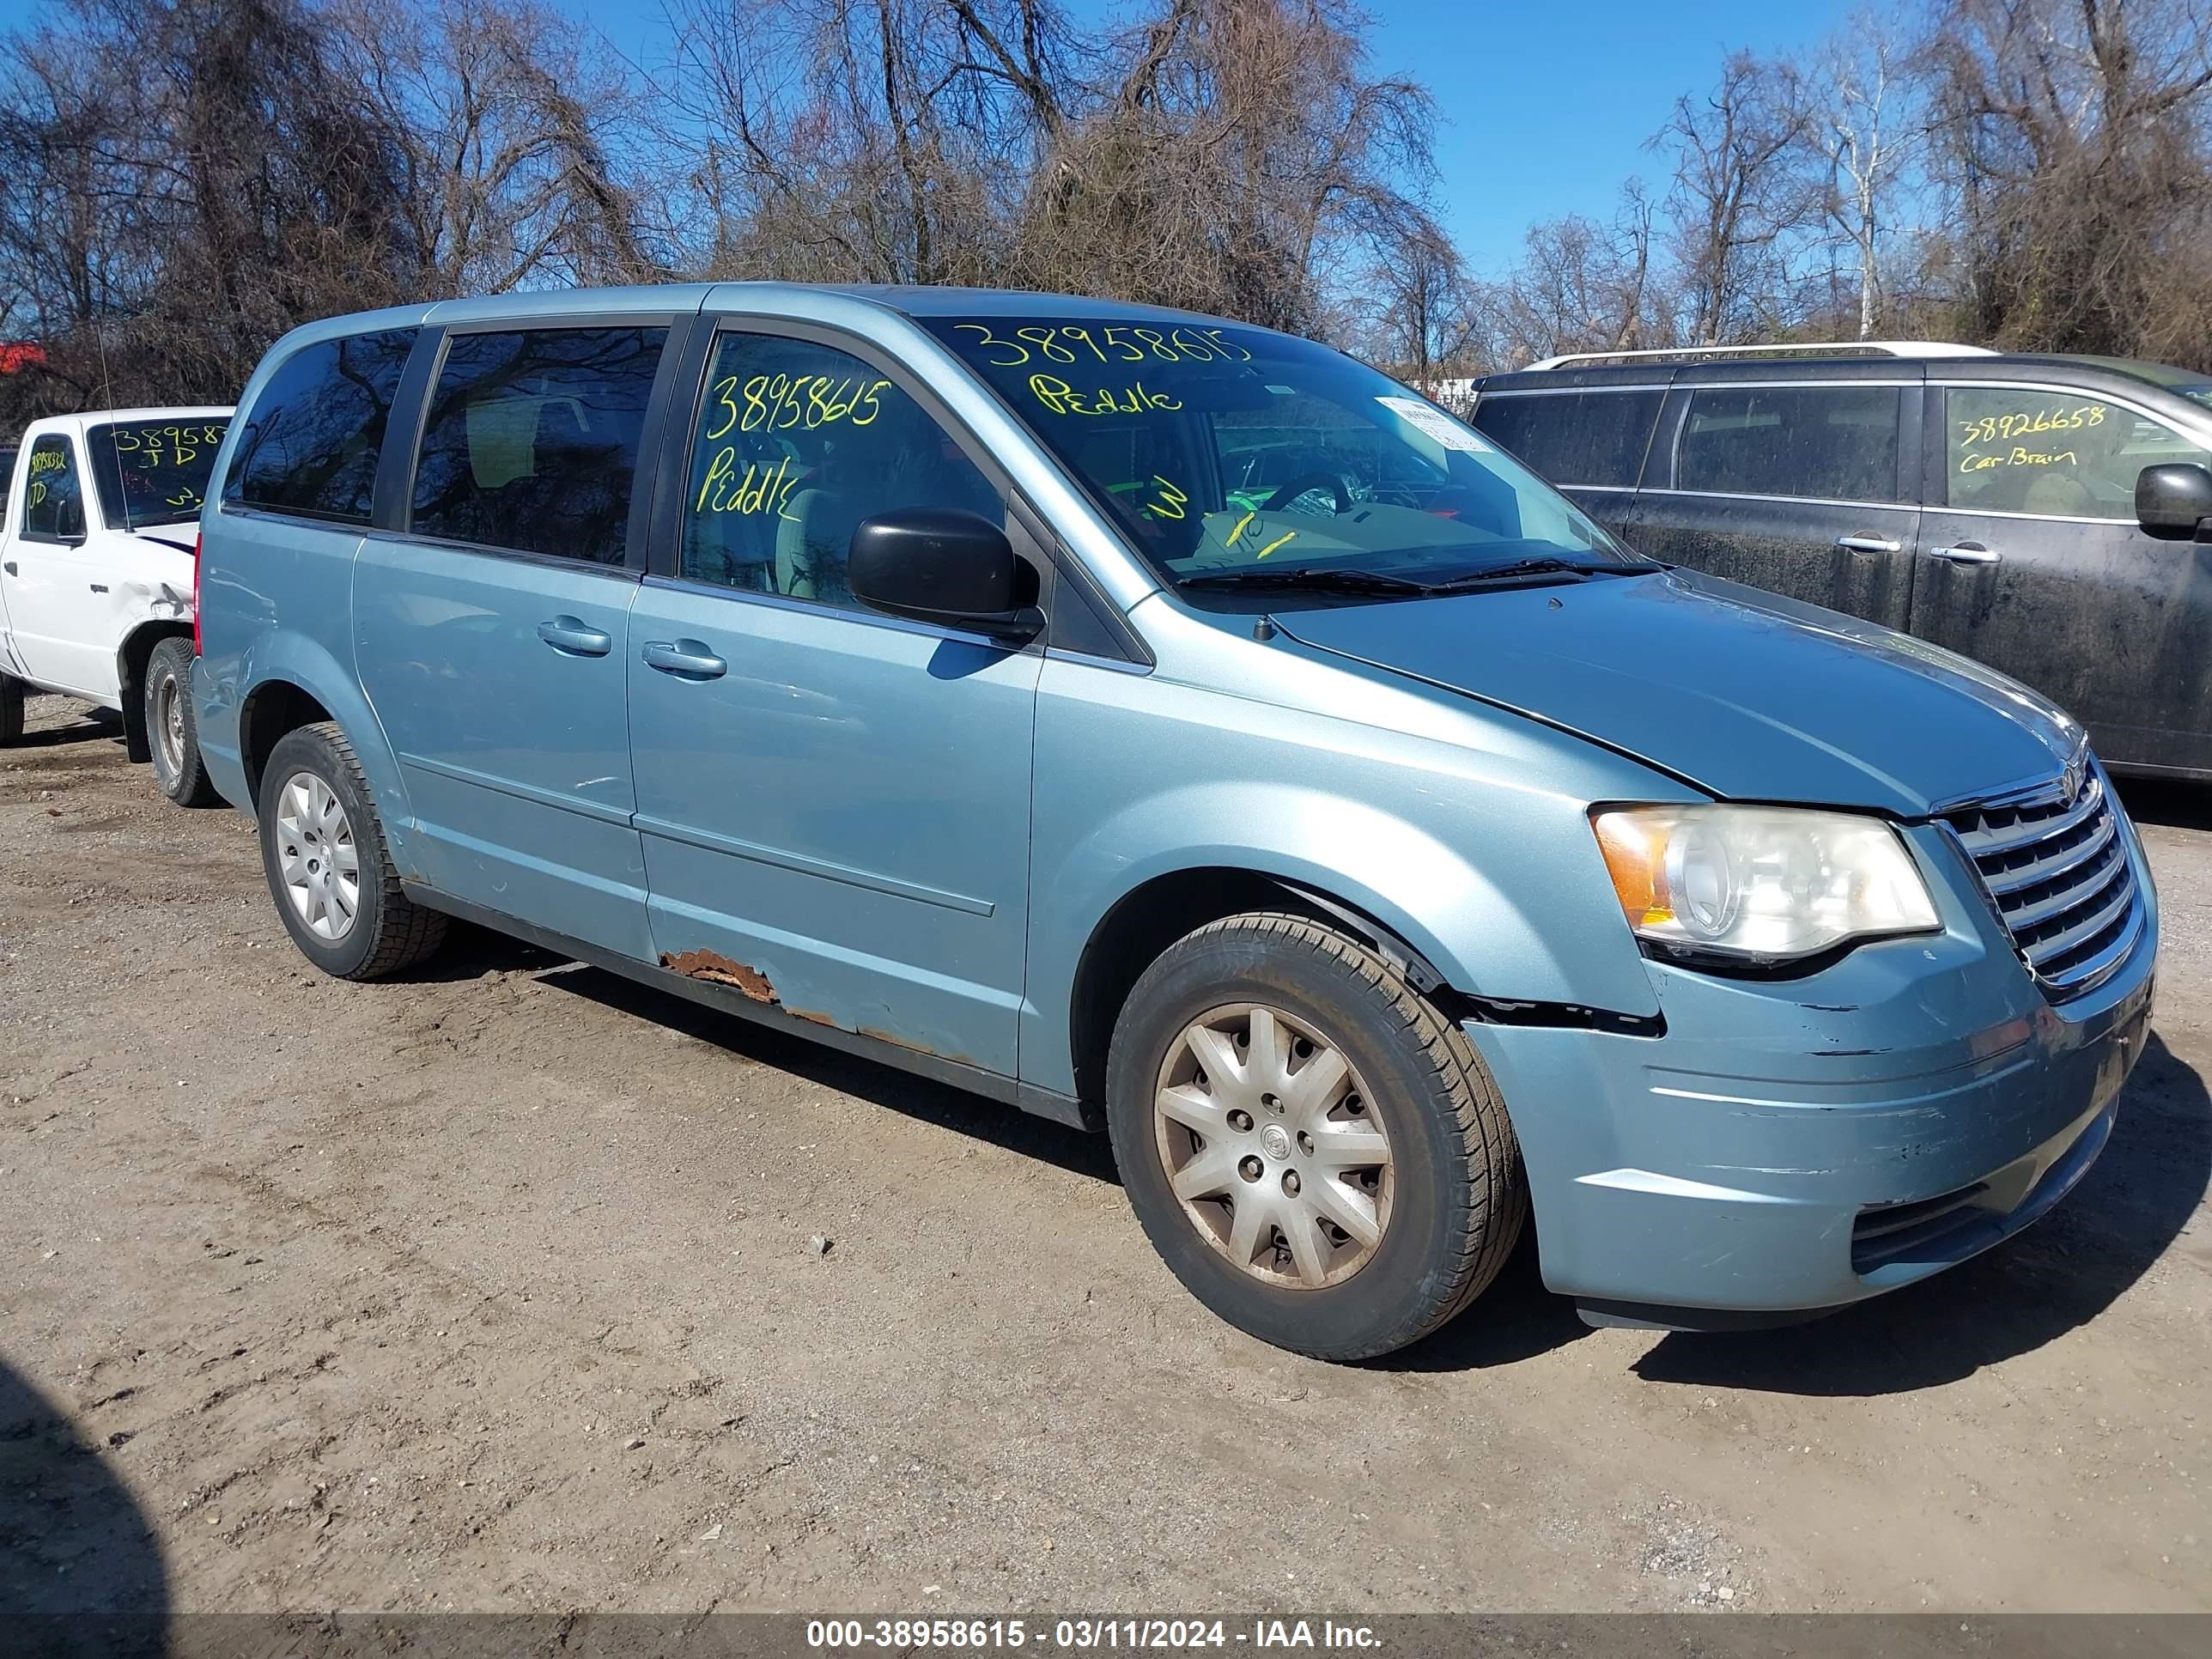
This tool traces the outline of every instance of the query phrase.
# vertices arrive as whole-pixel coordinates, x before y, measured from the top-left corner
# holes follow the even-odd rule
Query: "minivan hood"
[[[2080,744],[2082,729],[2044,697],[1981,665],[1908,635],[1714,578],[1674,571],[1419,599],[1276,613],[1275,624],[1304,643],[1516,711],[1633,756],[1723,798],[1861,807],[1917,818],[1942,806],[2040,781],[2057,774]]]

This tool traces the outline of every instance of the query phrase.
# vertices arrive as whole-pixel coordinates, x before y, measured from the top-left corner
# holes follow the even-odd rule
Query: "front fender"
[[[1659,1012],[1655,988],[1620,909],[1586,817],[1588,800],[1632,781],[1591,772],[1606,757],[1528,721],[1498,721],[1480,749],[1212,693],[1152,677],[1083,671],[1048,662],[1040,701],[1033,815],[1029,1004],[1021,1061],[1024,1081],[1069,1093],[1074,1085],[1069,1018],[1078,967],[1102,919],[1152,880],[1176,872],[1220,867],[1275,878],[1363,912],[1415,949],[1455,990],[1499,1000],[1570,1004],[1648,1018]]]

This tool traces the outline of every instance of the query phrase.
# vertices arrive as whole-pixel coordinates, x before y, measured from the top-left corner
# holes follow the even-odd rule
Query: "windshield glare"
[[[89,428],[89,464],[96,479],[106,521],[112,527],[132,529],[193,520],[199,516],[216,455],[228,423],[228,416],[105,423]]]
[[[1642,562],[1553,489],[1457,419],[1380,374],[1327,348],[1267,331],[1208,324],[1119,323],[1072,313],[1066,316],[925,319],[933,333],[990,383],[1125,530],[1135,548],[1169,580],[1278,568],[1357,569],[1430,583],[1535,558],[1609,564]]]

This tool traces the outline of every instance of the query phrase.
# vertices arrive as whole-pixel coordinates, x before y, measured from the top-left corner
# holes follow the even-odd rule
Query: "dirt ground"
[[[474,932],[413,981],[357,988],[315,975],[281,930],[241,817],[172,808],[123,757],[118,728],[45,698],[26,746],[0,752],[0,1604],[27,1607],[1007,1611],[1581,1609],[2203,1610],[2212,1607],[2212,1243],[2203,1204],[2212,1158],[2212,793],[2131,794],[2158,869],[2167,936],[2156,1032],[2106,1158],[2061,1211],[2018,1241],[1935,1281],[1808,1328],[1728,1339],[1589,1331],[1538,1285],[1530,1252],[1457,1324],[1382,1368],[1336,1369],[1270,1351],[1213,1321],[1155,1261],[1124,1204],[1104,1142],[748,1026]]]

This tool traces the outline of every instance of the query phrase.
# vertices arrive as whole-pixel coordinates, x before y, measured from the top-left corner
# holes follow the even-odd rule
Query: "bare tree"
[[[2201,0],[1944,0],[1924,53],[1939,128],[1938,167],[1954,202],[1951,269],[1966,331],[2003,345],[2165,357],[2212,366],[2212,159],[2206,144],[2212,81],[2212,10]]]
[[[1850,246],[1855,267],[1857,338],[1872,338],[1881,307],[1883,257],[1899,194],[1924,143],[1925,128],[1917,107],[1916,88],[1903,70],[1908,53],[1899,45],[1899,28],[1892,18],[1863,11],[1823,51],[1807,100],[1806,135],[1826,167],[1825,210],[1830,222]]]
[[[1715,88],[1701,98],[1683,95],[1652,145],[1671,150],[1675,163],[1669,203],[1674,252],[1689,299],[1688,332],[1699,344],[1758,336],[1786,325],[1794,301],[1790,240],[1819,211],[1800,165],[1808,115],[1800,72],[1787,60],[1764,61],[1741,51],[1728,56]]]

